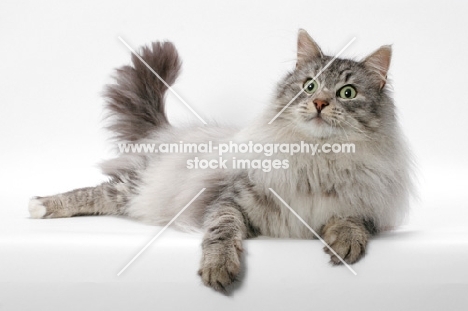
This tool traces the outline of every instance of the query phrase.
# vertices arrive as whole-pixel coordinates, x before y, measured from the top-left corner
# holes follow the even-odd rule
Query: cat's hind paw
[[[34,197],[30,199],[28,209],[29,207],[29,211],[31,218],[39,219],[44,217],[46,213],[46,208],[41,201],[36,197]]]

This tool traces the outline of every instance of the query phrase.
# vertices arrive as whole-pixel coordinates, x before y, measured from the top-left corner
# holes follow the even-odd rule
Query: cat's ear
[[[323,56],[322,52],[320,48],[317,44],[304,29],[299,29],[298,35],[297,46],[297,60],[296,67],[307,62]]]
[[[384,45],[374,52],[368,56],[363,60],[363,64],[370,70],[378,74],[379,80],[380,90],[384,87],[386,83],[388,70],[390,65],[392,53],[392,49],[390,45]]]

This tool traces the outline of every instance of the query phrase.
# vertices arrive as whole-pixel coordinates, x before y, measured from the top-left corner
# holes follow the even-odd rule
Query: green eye
[[[312,94],[317,90],[318,86],[318,82],[312,79],[308,79],[303,85],[303,88],[305,92],[309,94]]]
[[[338,91],[338,96],[344,99],[352,99],[356,97],[357,96],[357,92],[355,88],[354,87],[350,85],[347,85],[343,87]]]

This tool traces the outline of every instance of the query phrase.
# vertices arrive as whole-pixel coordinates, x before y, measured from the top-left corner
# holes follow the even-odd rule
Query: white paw
[[[32,218],[43,218],[43,217],[46,213],[46,208],[42,203],[41,201],[35,198],[32,198],[29,202],[29,211]]]

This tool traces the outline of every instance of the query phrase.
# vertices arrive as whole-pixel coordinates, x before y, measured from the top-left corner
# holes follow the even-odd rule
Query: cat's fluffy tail
[[[119,68],[115,76],[116,83],[106,87],[104,94],[107,101],[108,117],[110,117],[110,122],[108,129],[115,133],[115,139],[122,141],[135,141],[147,136],[152,130],[169,125],[165,112],[164,103],[164,98],[167,87],[145,64],[134,55],[132,55],[132,65]],[[181,66],[181,62],[175,47],[171,42],[153,42],[150,46],[146,46],[141,49],[140,56],[168,85],[172,85],[178,76]]]

